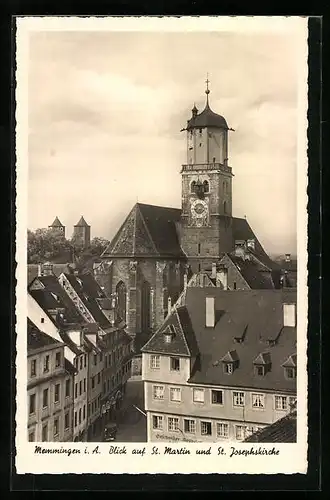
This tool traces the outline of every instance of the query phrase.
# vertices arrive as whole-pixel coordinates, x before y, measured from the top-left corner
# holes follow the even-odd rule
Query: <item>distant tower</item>
[[[54,230],[63,232],[64,237],[65,235],[65,228],[60,221],[56,215],[55,221],[54,219],[53,223],[47,228],[52,229]]]
[[[90,240],[91,226],[88,225],[85,220],[83,216],[82,215],[79,221],[74,227],[74,232],[73,234],[74,238],[77,242],[81,242],[85,249],[86,248],[90,246]]]

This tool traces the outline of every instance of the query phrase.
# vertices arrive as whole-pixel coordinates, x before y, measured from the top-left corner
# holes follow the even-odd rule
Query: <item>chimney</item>
[[[246,242],[238,240],[240,241],[235,241],[235,255],[238,257],[244,258],[245,254],[245,243]]]
[[[205,326],[208,327],[213,328],[215,325],[215,298],[213,297],[206,297],[206,315],[205,319],[206,321]]]
[[[43,275],[42,268],[42,264],[38,264],[38,277],[41,277]]]
[[[217,274],[217,268],[216,263],[212,263],[212,267],[211,278],[215,279]]]
[[[291,262],[291,255],[292,254],[289,253],[285,254],[285,262]]]
[[[45,262],[43,268],[43,275],[45,276],[54,274],[53,273],[53,264],[49,262]]]
[[[228,289],[228,272],[226,268],[224,267],[222,267],[217,273],[217,286],[219,286],[218,282],[219,283],[221,283],[223,287],[224,291]]]
[[[296,325],[296,305],[293,303],[289,304],[283,304],[283,326],[286,327],[295,327]]]

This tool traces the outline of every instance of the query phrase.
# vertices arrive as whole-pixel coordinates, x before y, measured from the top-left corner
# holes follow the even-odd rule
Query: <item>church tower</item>
[[[83,216],[82,215],[80,219],[78,222],[74,227],[73,238],[74,236],[75,241],[80,243],[84,248],[88,248],[90,246],[90,242],[91,226],[88,225]]]
[[[185,128],[187,145],[187,159],[186,164],[182,165],[182,204],[181,227],[181,246],[188,258],[193,271],[197,271],[207,267],[224,252],[230,252],[233,246],[232,227],[232,170],[228,163],[228,136],[229,128],[224,117],[213,112],[210,107],[209,100],[209,80],[206,79],[206,104],[204,110],[199,114],[195,104],[192,110],[192,115]]]
[[[56,216],[52,224],[47,227],[50,229],[56,231],[60,231],[62,232],[64,237],[65,237],[65,227],[60,221],[57,216]]]

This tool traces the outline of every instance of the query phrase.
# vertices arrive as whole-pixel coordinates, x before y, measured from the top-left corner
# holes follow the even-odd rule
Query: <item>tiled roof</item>
[[[285,378],[283,363],[296,352],[296,328],[283,326],[283,302],[296,303],[296,290],[266,290],[226,291],[216,288],[203,288],[193,287],[187,289],[185,306],[178,308],[178,314],[172,313],[160,329],[142,349],[146,352],[159,352],[170,353],[176,347],[175,353],[187,356],[188,350],[185,344],[191,344],[194,337],[195,347],[191,350],[199,352],[198,361],[192,373],[190,382],[198,384],[228,385],[291,392],[296,392],[296,380]],[[180,334],[176,343],[166,344],[162,339],[162,332],[169,323],[178,324],[177,318],[182,317],[189,318],[189,323],[183,321],[183,330],[189,332],[189,342]],[[215,298],[215,328],[205,327],[205,304],[207,295]],[[239,362],[231,375],[226,374],[222,366],[222,360],[228,353]],[[259,358],[270,363],[270,368],[262,377],[255,375],[254,362]]]
[[[181,310],[186,308],[184,307],[177,309],[181,312],[174,311],[168,318],[166,318],[162,326],[143,347],[140,351],[151,353],[151,352],[168,354],[169,355],[175,355],[188,356],[192,355],[190,349],[192,347],[188,344],[192,344],[194,349],[196,342],[195,340],[193,345],[191,339],[191,331],[186,337],[185,332],[181,325],[180,318],[184,321],[188,328],[185,329],[189,332],[191,328],[190,320],[187,314]],[[164,340],[164,334],[170,326],[174,327],[174,334],[171,342],[167,344]],[[189,342],[187,339],[188,336]]]
[[[60,221],[57,216],[56,216],[53,222],[49,227],[64,227],[62,223]]]
[[[81,216],[80,220],[78,222],[75,226],[76,227],[90,227],[85,220],[83,216]]]
[[[230,255],[231,260],[241,274],[244,279],[247,283],[252,289],[273,289],[274,285],[270,271],[265,271],[260,269],[260,265],[252,260],[246,260],[240,257],[234,255]]]
[[[296,415],[296,411],[293,411],[265,428],[258,431],[247,438],[244,442],[252,442],[259,443],[257,442],[270,443],[293,443],[297,441],[297,430]]]
[[[27,322],[27,345],[28,351],[33,350],[39,349],[48,346],[53,347],[65,345],[55,340],[52,337],[41,331],[28,317]]]
[[[111,327],[111,324],[102,311],[98,304],[97,299],[102,298],[106,298],[105,294],[95,279],[90,273],[75,275],[71,274],[64,274],[84,304],[100,327],[105,328]]]
[[[119,256],[132,257],[166,257],[185,258],[179,243],[176,224],[180,222],[181,213],[181,209],[163,207],[137,203],[133,208],[106,250],[102,255],[104,257]]]
[[[52,264],[52,266],[53,274],[58,277],[60,274],[69,272],[68,271],[68,266],[71,264],[68,264],[68,260],[66,258],[66,263],[60,264],[62,263],[56,263]],[[27,268],[27,272],[28,278],[27,277],[28,286],[38,275],[38,264],[28,264]]]
[[[63,314],[63,321],[58,318],[57,319],[50,316],[53,322],[57,323],[60,322],[61,328],[65,324],[78,324],[84,322],[73,303],[59,283],[57,277],[53,275],[43,276],[37,278],[29,285],[28,290],[31,295],[45,312],[56,309],[61,309],[61,313]],[[39,288],[38,282],[42,284],[44,288]],[[37,285],[37,289],[33,289]]]

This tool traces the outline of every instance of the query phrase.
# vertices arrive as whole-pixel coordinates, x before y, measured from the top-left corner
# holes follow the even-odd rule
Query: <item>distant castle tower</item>
[[[52,229],[54,230],[63,232],[64,237],[65,235],[65,228],[56,215],[54,222],[47,228]]]
[[[86,248],[90,246],[90,240],[91,226],[88,225],[83,216],[82,215],[79,221],[74,227],[74,231],[73,235],[75,239],[77,242],[81,242],[83,244],[84,248]]]

